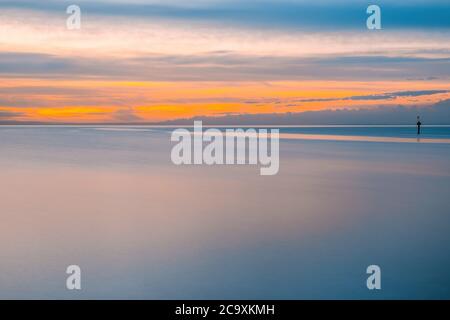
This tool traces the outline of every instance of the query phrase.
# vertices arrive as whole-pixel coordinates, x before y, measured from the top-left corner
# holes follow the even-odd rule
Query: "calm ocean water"
[[[273,126],[263,126],[251,127],[254,128],[267,128],[265,129],[275,128],[279,129],[280,133],[289,134],[325,135],[352,136],[375,137],[411,138],[416,139],[417,137],[417,127],[413,125],[409,126],[404,125],[402,126],[283,126],[279,127]],[[450,126],[422,126],[421,133],[421,138],[437,138],[450,139]],[[93,128],[108,130],[137,131],[156,130],[169,131],[179,127],[166,126],[168,127],[158,126],[128,126],[124,127],[110,126],[94,127]],[[219,126],[219,129],[224,130],[230,127]],[[205,130],[210,127],[216,127],[214,126],[204,126]],[[192,129],[192,126],[186,126],[187,129]]]
[[[356,136],[389,137],[400,138],[417,138],[417,126],[287,126],[281,127],[273,127],[280,129],[280,133],[293,134],[309,134]],[[450,126],[422,126],[421,137],[426,138],[450,138]],[[273,128],[269,126],[265,128]]]
[[[282,134],[300,135],[280,141],[280,172],[274,176],[260,176],[257,166],[174,166],[170,159],[170,128],[99,126],[0,126],[0,298],[108,298],[203,299],[396,298],[450,298],[449,256],[450,230],[450,127],[424,127],[419,142],[414,127],[311,127],[281,128]],[[82,272],[82,291],[74,292],[65,290],[66,267],[72,264],[80,265]],[[375,292],[366,289],[366,267],[372,264],[380,265],[382,272],[382,290]],[[402,138],[407,140],[380,139],[374,142],[352,137]],[[325,141],[315,136],[329,136]]]

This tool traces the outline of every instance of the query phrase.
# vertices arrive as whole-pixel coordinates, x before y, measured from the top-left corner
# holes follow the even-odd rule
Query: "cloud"
[[[342,99],[343,100],[380,100],[393,99],[399,97],[414,97],[431,95],[438,94],[442,94],[450,92],[450,90],[417,90],[415,91],[404,91],[372,95],[354,96]]]
[[[3,110],[0,110],[0,120],[7,120],[23,116],[24,114],[19,112],[15,112]]]
[[[195,55],[150,55],[120,59],[116,58],[92,58],[68,57],[55,55],[34,53],[0,52],[0,75],[5,76],[73,79],[84,78],[160,81],[233,81],[264,80],[339,79],[380,80],[401,79],[423,76],[424,73],[432,77],[447,78],[450,73],[450,58],[421,58],[374,56],[340,57],[330,56],[312,57],[272,56],[249,55],[236,53],[206,53]]]
[[[142,121],[143,119],[136,115],[132,109],[133,108],[129,108],[127,109],[122,109],[118,110],[113,114],[112,119],[114,121],[123,122],[127,123],[128,122],[133,122]]]
[[[79,88],[61,87],[37,86],[17,86],[13,87],[0,87],[0,95],[80,95],[91,94],[96,91],[93,89]]]
[[[415,124],[416,117],[420,114],[423,124],[450,124],[450,99],[439,102],[430,106],[425,106],[421,105],[408,107],[400,106],[382,106],[371,108],[352,110],[330,110],[301,112],[297,113],[269,114],[239,114],[216,117],[198,117],[187,119],[181,119],[165,122],[163,124],[183,125],[192,124],[194,120],[202,120],[205,124],[212,125],[398,125]]]
[[[273,98],[267,99],[268,98],[261,99],[245,100],[244,103],[249,104],[259,104],[270,103],[274,104],[291,103],[293,107],[298,103],[323,102],[329,102],[342,100],[343,101],[367,101],[384,100],[388,100],[393,99],[399,97],[415,97],[449,93],[450,90],[417,90],[413,91],[411,90],[409,91],[401,91],[388,93],[374,94],[369,95],[353,96],[341,98],[305,98],[297,99],[299,98],[289,99],[277,99]]]

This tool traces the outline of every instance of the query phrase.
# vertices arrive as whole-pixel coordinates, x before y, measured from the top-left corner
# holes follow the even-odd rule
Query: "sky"
[[[314,1],[292,0],[136,0],[0,1],[0,123],[40,122],[63,123],[143,123],[202,117],[281,114],[346,110],[379,110],[396,113],[397,107],[428,108],[450,98],[450,2],[438,0],[342,1],[318,0]],[[369,30],[366,26],[368,4],[378,4],[381,9],[381,30]],[[81,8],[81,29],[68,30],[66,8],[74,3]]]

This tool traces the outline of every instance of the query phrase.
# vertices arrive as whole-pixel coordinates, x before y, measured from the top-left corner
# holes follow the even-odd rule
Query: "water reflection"
[[[280,173],[272,177],[260,176],[257,166],[175,166],[171,164],[169,136],[166,131],[100,131],[87,128],[61,128],[0,129],[0,193],[1,197],[0,252],[0,298],[210,298],[374,298],[365,287],[365,268],[371,264],[377,263],[385,270],[384,289],[375,298],[450,298],[450,283],[447,276],[450,265],[450,258],[441,252],[447,252],[450,234],[448,190],[450,186],[450,149],[444,144],[379,143],[371,144],[341,141],[286,140],[281,144]],[[65,268],[71,264],[81,265],[83,274],[83,290],[76,293],[65,291]]]

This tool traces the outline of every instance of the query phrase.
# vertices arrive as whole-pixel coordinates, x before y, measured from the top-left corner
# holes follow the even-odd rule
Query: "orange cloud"
[[[278,113],[350,108],[369,108],[380,105],[411,105],[430,104],[450,97],[450,93],[416,96],[402,96],[370,99],[370,96],[379,95],[384,93],[417,90],[448,90],[448,83],[435,81],[402,81],[380,82],[332,81],[289,81],[267,82],[156,82],[134,81],[76,80],[14,79],[0,79],[2,90],[0,108],[6,111],[21,113],[20,120],[63,122],[102,122],[121,121],[117,114],[125,110],[133,121],[160,121],[197,116],[212,116],[230,113]],[[368,96],[368,99],[348,99],[348,97]]]

